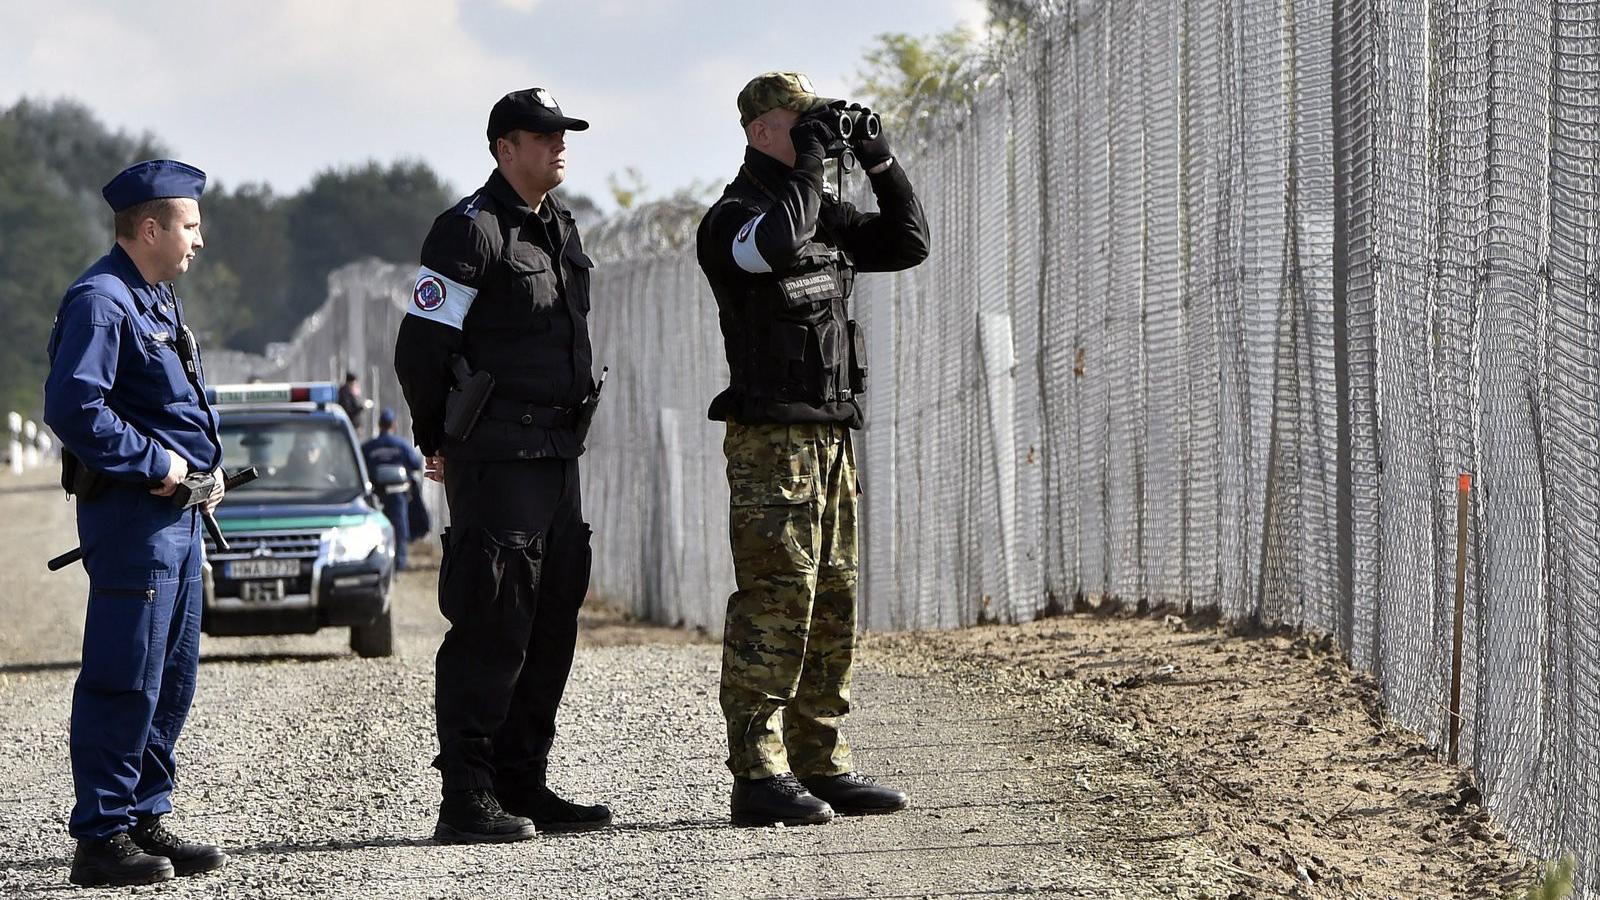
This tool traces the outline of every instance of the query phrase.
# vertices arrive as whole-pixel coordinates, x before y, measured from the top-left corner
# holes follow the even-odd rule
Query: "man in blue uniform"
[[[424,464],[420,452],[395,434],[396,413],[392,407],[384,407],[380,412],[378,423],[379,435],[363,444],[362,451],[370,474],[377,466],[390,465],[403,466],[409,475],[422,471]],[[393,526],[396,542],[396,570],[406,569],[408,544],[411,538],[410,531],[409,489],[401,492],[382,494],[383,511]]]
[[[219,868],[228,859],[217,847],[181,841],[165,826],[176,767],[174,749],[195,691],[201,612],[202,525],[197,508],[179,509],[169,499],[189,471],[215,470],[222,462],[216,415],[205,400],[197,348],[171,284],[202,246],[198,200],[205,185],[205,173],[178,161],[156,160],[133,165],[108,182],[102,194],[114,212],[116,244],[65,292],[50,336],[44,417],[63,445],[64,483],[77,495],[79,539],[90,582],[81,669],[74,692],[69,742],[76,801],[67,827],[78,843],[70,874],[72,883],[88,886],[140,884]],[[221,500],[220,484],[209,505]]]

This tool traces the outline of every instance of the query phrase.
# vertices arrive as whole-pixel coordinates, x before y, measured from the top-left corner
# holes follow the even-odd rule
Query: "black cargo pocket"
[[[864,393],[867,374],[866,357],[866,346],[863,329],[856,320],[849,320],[847,324],[849,333],[850,358],[849,367],[850,390],[856,394]]]
[[[591,299],[589,294],[591,273],[594,264],[590,257],[581,251],[569,249],[565,255],[568,264],[568,288],[566,295],[579,312],[586,315],[590,310]]]
[[[108,693],[144,690],[154,662],[151,645],[155,635],[157,587],[142,589],[106,588],[91,589],[87,608],[79,682],[87,688]]]
[[[440,606],[442,614],[454,625],[471,619],[475,610],[496,605],[529,601],[537,593],[543,554],[543,536],[533,533],[472,528],[462,535],[458,546],[448,552],[441,576]]]
[[[518,299],[518,305],[528,310],[546,310],[554,307],[557,296],[557,283],[555,275],[547,258],[531,253],[513,255],[509,253],[504,257],[510,281],[509,287],[512,295]]]
[[[578,607],[582,606],[587,598],[592,577],[593,547],[593,532],[590,524],[584,523],[582,527],[583,535],[580,554],[573,568],[573,581],[571,588]]]

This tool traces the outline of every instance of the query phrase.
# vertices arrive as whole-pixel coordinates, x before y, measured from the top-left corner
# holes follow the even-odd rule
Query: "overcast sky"
[[[722,184],[735,173],[743,146],[733,98],[750,76],[772,68],[805,71],[824,95],[847,96],[871,38],[888,30],[922,34],[983,22],[983,0],[822,0],[801,4],[738,0],[240,0],[171,3],[104,0],[5,1],[0,8],[6,52],[0,55],[0,106],[22,98],[76,98],[114,129],[153,132],[179,155],[228,185],[263,180],[285,194],[302,188],[316,171],[366,160],[424,160],[463,194],[480,185],[492,166],[483,135],[488,109],[506,91],[535,86],[548,88],[567,114],[589,119],[592,130],[568,136],[568,185],[611,207],[605,176],[634,165],[655,197],[698,179]]]

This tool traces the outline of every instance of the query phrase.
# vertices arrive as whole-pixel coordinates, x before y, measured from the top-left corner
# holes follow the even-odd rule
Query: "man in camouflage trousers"
[[[858,489],[851,433],[862,426],[860,398],[865,380],[864,338],[847,305],[856,271],[896,271],[916,265],[928,256],[927,224],[920,204],[881,132],[868,139],[861,128],[850,148],[867,172],[881,212],[863,213],[823,191],[823,160],[846,146],[837,124],[841,111],[863,120],[871,111],[818,97],[803,74],[769,72],[752,80],[739,95],[738,106],[749,146],[740,173],[703,219],[697,237],[698,258],[716,297],[730,371],[730,386],[711,403],[710,419],[727,422],[724,446],[731,495],[730,532],[738,589],[730,596],[725,628],[720,701],[728,726],[732,818],[736,824],[814,824],[842,814],[886,813],[905,808],[907,796],[857,773],[840,726],[849,709],[857,575],[856,505]]]

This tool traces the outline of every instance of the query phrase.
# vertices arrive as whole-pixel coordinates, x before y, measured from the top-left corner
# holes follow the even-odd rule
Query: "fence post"
[[[1459,741],[1462,724],[1461,711],[1461,691],[1463,652],[1464,600],[1467,554],[1468,502],[1472,479],[1470,474],[1462,473],[1457,481],[1457,543],[1451,678],[1449,705],[1449,760],[1453,765],[1459,761]]]
[[[23,466],[21,436],[22,428],[22,416],[17,412],[13,411],[9,413],[8,420],[10,433],[9,452],[10,468],[13,475],[20,475],[23,471]]]

